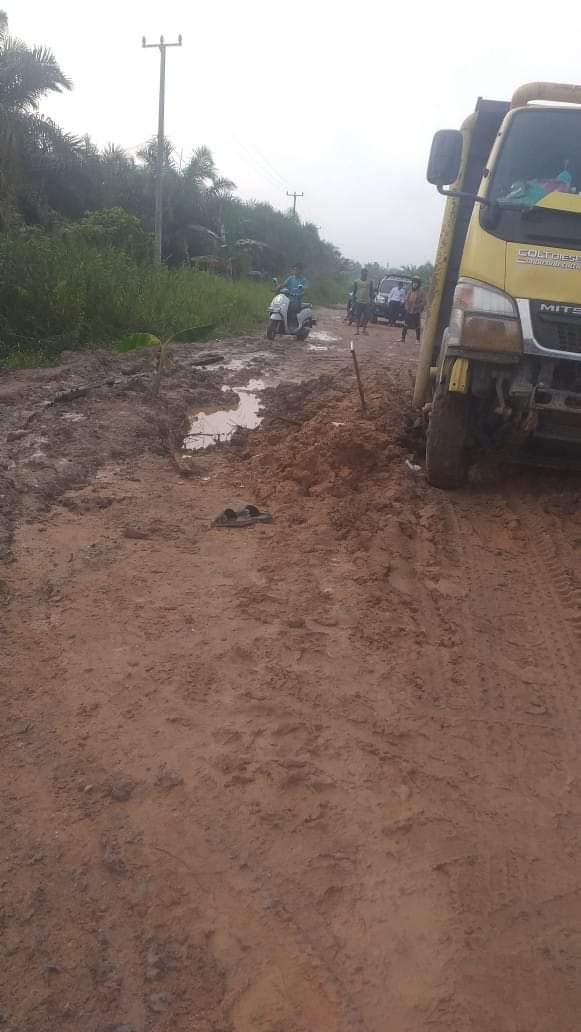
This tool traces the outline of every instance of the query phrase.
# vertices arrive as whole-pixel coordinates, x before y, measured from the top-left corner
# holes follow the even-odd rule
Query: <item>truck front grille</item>
[[[540,346],[552,350],[581,355],[581,318],[572,316],[541,311],[542,302],[536,301],[530,301],[530,307],[534,336]]]
[[[567,325],[559,323],[556,324],[557,340],[556,348],[559,350],[577,354],[581,354],[581,326],[573,325]]]

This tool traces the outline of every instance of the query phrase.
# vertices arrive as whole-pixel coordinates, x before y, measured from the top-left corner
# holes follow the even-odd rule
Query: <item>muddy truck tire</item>
[[[458,488],[466,482],[468,471],[467,441],[469,400],[467,396],[448,392],[446,383],[438,385],[434,398],[427,433],[426,468],[428,481],[433,486],[446,490]]]

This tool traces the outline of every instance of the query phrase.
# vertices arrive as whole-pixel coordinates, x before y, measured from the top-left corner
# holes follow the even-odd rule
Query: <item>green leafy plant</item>
[[[125,353],[142,348],[147,347],[159,346],[161,342],[159,338],[146,332],[136,332],[127,335],[123,338],[113,344],[113,350],[121,353]]]

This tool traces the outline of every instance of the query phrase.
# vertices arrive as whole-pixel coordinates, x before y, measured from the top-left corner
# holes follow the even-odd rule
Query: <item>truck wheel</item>
[[[462,486],[466,481],[468,470],[467,441],[469,400],[468,396],[448,392],[446,383],[438,385],[433,401],[427,433],[426,467],[428,480],[431,485],[443,489],[453,489]]]
[[[266,335],[268,340],[274,340],[276,335],[277,325],[276,321],[270,320],[268,321]]]

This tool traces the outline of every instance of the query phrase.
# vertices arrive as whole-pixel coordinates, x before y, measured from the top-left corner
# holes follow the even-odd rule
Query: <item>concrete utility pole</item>
[[[301,198],[304,197],[304,193],[290,192],[287,191],[287,196],[293,198],[293,215],[296,215],[296,206],[297,198]]]
[[[161,35],[159,43],[147,44],[145,36],[141,38],[143,48],[158,48],[160,52],[160,78],[158,128],[157,157],[157,171],[155,205],[155,235],[154,258],[157,264],[161,264],[162,258],[163,191],[163,181],[165,141],[164,130],[166,48],[182,46],[182,37],[180,33],[177,43],[166,43]]]

